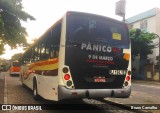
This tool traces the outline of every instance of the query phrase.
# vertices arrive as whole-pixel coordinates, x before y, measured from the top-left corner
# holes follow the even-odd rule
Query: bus
[[[45,98],[43,99],[58,101],[68,99],[98,98],[112,97],[115,98],[129,98],[131,91],[131,48],[129,36],[128,26],[124,23],[120,21],[106,17],[94,14],[86,13],[82,12],[68,11],[65,15],[47,30],[29,49],[25,51],[21,59],[20,58],[21,66],[21,70],[20,79],[22,83],[28,87],[33,90],[33,95],[34,99],[38,99],[39,96]]]
[[[11,76],[14,75],[20,75],[20,65],[19,61],[13,61],[12,63],[11,61],[11,65],[9,71],[9,72]]]

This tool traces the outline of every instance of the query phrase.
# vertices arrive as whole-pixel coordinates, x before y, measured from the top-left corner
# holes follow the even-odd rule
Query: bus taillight
[[[69,80],[70,79],[70,75],[69,74],[65,74],[64,77],[65,80]]]
[[[128,81],[131,79],[130,75],[127,75],[126,78],[127,82]]]

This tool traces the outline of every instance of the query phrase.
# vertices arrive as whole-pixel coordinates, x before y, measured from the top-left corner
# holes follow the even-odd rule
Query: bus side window
[[[46,59],[45,56],[45,44],[43,40],[40,45],[40,59],[42,60]]]
[[[38,44],[36,44],[35,46],[34,53],[35,51],[34,57],[35,55],[34,60],[35,62],[39,60],[38,53]]]
[[[48,59],[49,59],[50,55],[50,42],[51,32],[50,32],[46,35],[45,46],[45,58]]]
[[[54,49],[51,47],[50,58],[54,58],[55,55],[55,52]],[[51,45],[52,46],[52,45]]]
[[[50,40],[51,40],[50,51],[50,58],[58,58],[59,52],[60,38],[61,28],[61,24],[58,24],[51,32],[52,34]]]
[[[34,62],[34,57],[35,51],[35,47],[33,47],[32,46],[31,51],[30,55],[31,53],[30,61],[31,63]]]
[[[58,51],[59,47],[53,47],[53,45],[51,45],[51,47],[50,58],[57,58],[59,54],[59,49]]]

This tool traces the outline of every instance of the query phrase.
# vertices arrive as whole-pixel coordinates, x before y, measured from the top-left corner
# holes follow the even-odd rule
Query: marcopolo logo
[[[11,105],[2,105],[2,110],[6,111],[7,110],[11,110]]]

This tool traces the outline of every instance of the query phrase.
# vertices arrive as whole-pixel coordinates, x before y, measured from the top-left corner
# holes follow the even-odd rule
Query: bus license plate
[[[96,78],[95,77],[94,82],[106,82],[106,79],[104,78]]]

